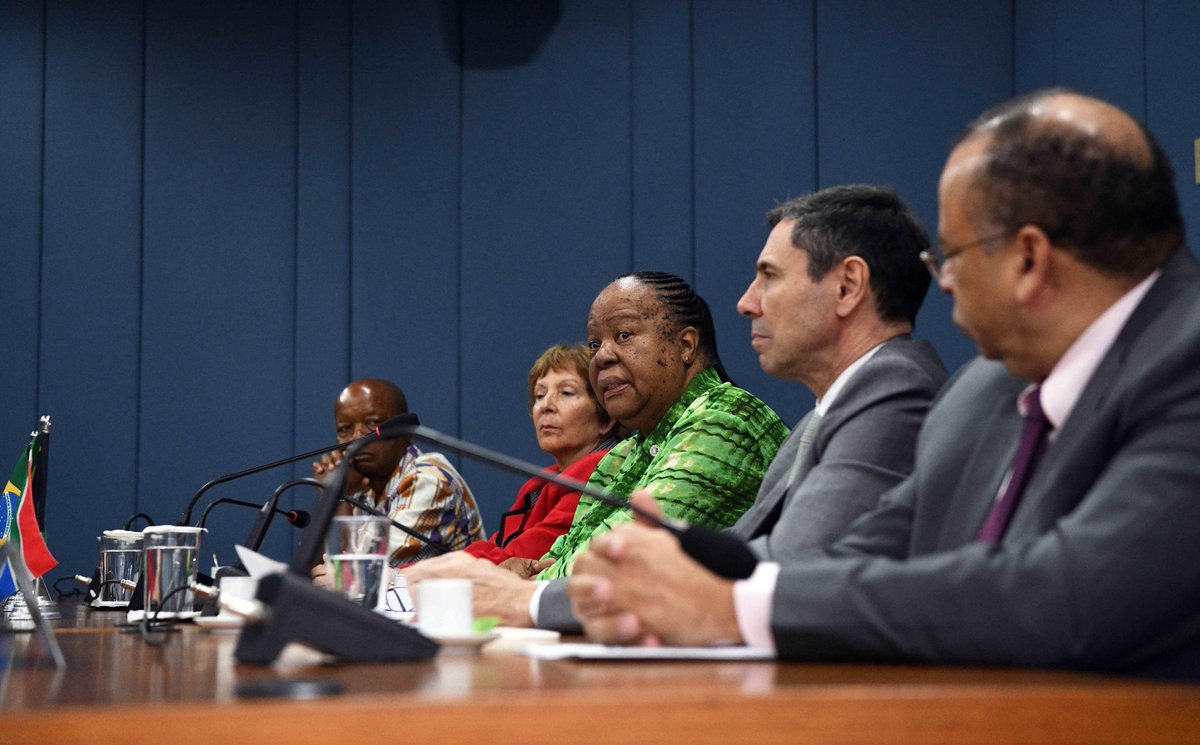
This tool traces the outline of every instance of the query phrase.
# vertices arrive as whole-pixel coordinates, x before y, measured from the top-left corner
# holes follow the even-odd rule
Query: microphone
[[[323,482],[314,478],[309,477],[288,481],[278,486],[269,500],[262,505],[258,516],[247,537],[243,542],[244,546],[255,552],[259,551],[275,514],[296,515],[296,519],[288,518],[290,523],[304,529],[311,521],[310,513],[300,510],[289,512],[279,510],[276,506],[283,492],[294,487],[304,485],[314,486],[319,490],[323,490]],[[240,557],[233,565],[220,568],[217,573],[217,580],[227,576],[248,576],[248,572]]]
[[[579,481],[546,472],[537,466],[498,452],[450,436],[418,424],[408,425],[390,420],[377,430],[381,438],[406,436],[416,440],[425,441],[518,474],[536,477],[586,494],[612,506],[629,510],[646,521],[676,536],[684,552],[703,566],[722,578],[735,580],[749,578],[758,564],[757,557],[743,541],[727,533],[669,518],[661,518],[631,504],[627,499],[590,486]]]
[[[325,534],[345,488],[354,454],[370,441],[393,435],[395,418],[380,426],[374,434],[349,444],[342,461],[328,477],[312,516],[287,571],[270,574],[260,579],[256,596],[263,608],[258,621],[243,628],[234,653],[237,660],[246,664],[268,665],[275,661],[288,643],[297,642],[334,656],[344,662],[382,662],[427,660],[437,653],[439,645],[415,629],[398,623],[313,584],[308,573],[321,549]],[[404,414],[401,423],[409,427],[420,426],[416,414]]]
[[[308,458],[318,456],[333,450],[347,449],[355,445],[361,446],[382,438],[379,434],[381,430],[390,432],[402,423],[413,421],[407,418],[416,415],[405,413],[392,418],[384,422],[375,432],[345,443],[340,443],[284,458],[273,462],[217,477],[202,486],[192,497],[177,521],[176,525],[186,525],[190,523],[193,509],[205,492],[216,485]]]
[[[387,519],[390,524],[411,537],[416,539],[441,553],[448,553],[451,549],[443,544],[436,542],[393,519],[388,515],[365,502],[356,498],[343,496],[341,500],[369,514]]]
[[[305,528],[309,523],[312,517],[307,511],[299,510],[286,511],[273,506],[270,501],[263,505],[232,498],[220,498],[210,503],[204,511],[198,523],[198,527],[205,527],[207,517],[214,507],[223,503],[234,504],[240,506],[264,510],[269,508],[273,512],[284,516],[287,521],[298,528]]]

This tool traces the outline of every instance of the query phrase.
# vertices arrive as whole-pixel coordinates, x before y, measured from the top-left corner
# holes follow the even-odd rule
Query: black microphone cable
[[[134,523],[139,519],[144,519],[148,526],[154,526],[155,524],[154,520],[147,514],[143,512],[138,512],[128,518],[124,525],[124,530],[131,530]]]

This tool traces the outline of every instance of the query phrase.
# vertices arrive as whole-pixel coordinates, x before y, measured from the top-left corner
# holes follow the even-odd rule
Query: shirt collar
[[[1056,363],[1048,376],[1041,384],[1040,396],[1042,408],[1055,431],[1059,430],[1067,419],[1091,377],[1138,305],[1161,274],[1160,269],[1149,275],[1115,302],[1089,325]],[[1025,416],[1027,399],[1034,386],[1029,386],[1018,398],[1018,410]]]
[[[823,396],[816,401],[815,407],[818,414],[823,417],[831,407],[837,396],[851,378],[869,359],[875,355],[885,342],[877,345],[865,353],[843,370]]]

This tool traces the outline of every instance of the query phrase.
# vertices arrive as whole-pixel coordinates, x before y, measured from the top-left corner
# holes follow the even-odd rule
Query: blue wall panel
[[[151,5],[147,17],[146,132],[141,448],[141,504],[160,519],[171,519],[191,492],[216,475],[280,457],[291,449],[295,299],[295,118],[294,9],[290,3],[225,3]],[[244,510],[225,508],[213,515],[204,555],[217,551],[230,562],[232,542],[243,539],[248,524]],[[209,494],[263,500],[283,475],[262,474]]]
[[[632,269],[665,269],[686,275],[713,305],[724,358],[736,378],[794,422],[812,402],[798,386],[762,374],[735,309],[766,234],[761,216],[774,202],[847,180],[892,183],[936,231],[936,180],[952,136],[973,116],[1012,93],[1058,83],[1108,96],[1146,118],[1174,160],[1194,246],[1200,191],[1192,181],[1192,141],[1200,132],[1197,88],[1199,14],[1194,3],[1128,0],[1035,2],[631,0],[611,3],[510,4],[479,0],[401,2],[139,3],[0,3],[0,258],[9,362],[0,372],[0,435],[14,457],[43,409],[58,422],[50,505],[51,540],[65,564],[57,576],[87,569],[98,529],[117,526],[135,506],[169,521],[199,484],[218,474],[331,441],[332,399],[349,377],[379,374],[399,381],[428,424],[542,462],[526,413],[525,374],[534,356],[552,342],[581,340],[590,300],[613,275]],[[952,326],[949,300],[934,292],[918,324],[954,368],[974,351]],[[462,467],[480,496],[489,530],[519,482],[472,463]],[[250,513],[215,512],[205,554],[244,537]],[[310,473],[304,463],[211,494],[264,499],[286,476]],[[279,527],[267,550],[285,558],[297,534]],[[314,495],[299,491],[287,501],[307,508]]]
[[[1145,61],[1144,48],[1143,0],[1056,0],[1055,39],[1055,85],[1063,85],[1110,101],[1139,118],[1144,118]]]
[[[755,262],[766,236],[764,213],[777,203],[812,190],[816,184],[815,140],[813,16],[812,3],[740,2],[694,2],[695,234],[695,286],[711,305],[723,360],[736,383],[758,394],[791,425],[811,406],[812,397],[796,385],[774,380],[762,373],[749,342],[749,321],[737,315],[736,304],[753,277]]]
[[[296,313],[295,432],[292,448],[300,453],[335,441],[332,413],[334,398],[349,379],[350,360],[351,144],[351,14],[349,5],[306,0],[298,4],[297,81]],[[286,503],[306,509],[316,502],[316,493],[307,487],[291,493]],[[310,462],[296,464],[292,474],[298,478],[312,476]]]
[[[635,0],[632,5],[631,110],[633,266],[640,270],[666,271],[690,276],[692,272],[693,232],[693,104],[692,25],[691,4],[686,0]]]
[[[1183,216],[1188,228],[1188,244],[1194,252],[1200,250],[1200,185],[1196,184],[1194,142],[1200,135],[1200,48],[1196,41],[1200,36],[1200,4],[1185,1],[1148,3],[1146,11],[1146,69],[1147,73],[1146,122],[1174,163]]]
[[[430,426],[457,431],[459,403],[455,394],[459,380],[458,309],[459,263],[459,70],[445,51],[437,2],[356,3],[353,16],[352,213],[351,316],[352,322],[351,377],[391,377],[407,392],[409,404]]]
[[[0,206],[0,277],[5,285],[0,304],[0,318],[5,330],[5,363],[0,369],[0,466],[5,474],[18,457],[41,413],[37,396],[39,381],[38,354],[41,243],[43,20],[41,4],[36,2],[0,2]]]
[[[1019,51],[1013,58],[1014,93],[1023,93],[1055,85],[1055,59],[1056,5],[1044,0],[1016,0],[1013,5],[1013,27],[1014,49]]]
[[[545,464],[549,460],[537,447],[528,415],[527,374],[532,362],[550,344],[584,341],[587,312],[593,298],[610,279],[630,269],[630,10],[626,3],[569,3],[530,62],[501,70],[469,66],[463,74],[462,291],[462,436]],[[503,475],[486,466],[464,462],[463,471],[494,526],[499,513],[508,508],[522,479]],[[468,46],[479,41],[483,32],[471,26],[484,20],[469,3],[464,18],[467,60],[481,60],[481,52]]]
[[[48,500],[47,528],[54,539],[68,526],[81,539],[54,546],[61,565],[81,571],[96,559],[96,544],[85,539],[122,523],[136,510],[141,234],[142,3],[129,1],[100,6],[90,2],[55,3],[47,12],[47,54],[41,371],[43,379],[40,405],[54,420],[50,489],[55,498]]]
[[[818,91],[820,186],[862,182],[892,185],[914,209],[933,237],[937,230],[937,181],[953,139],[965,124],[989,106],[1008,97],[1012,89],[1011,5],[1005,0],[965,4],[952,1],[886,4],[862,0],[818,4]],[[933,342],[951,371],[975,354],[973,345],[954,328],[950,318],[951,303],[933,286],[918,320],[917,334]]]

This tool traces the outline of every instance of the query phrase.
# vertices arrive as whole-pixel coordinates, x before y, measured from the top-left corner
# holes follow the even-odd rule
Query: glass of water
[[[387,567],[389,523],[385,518],[367,515],[335,516],[327,535],[327,572],[331,580],[332,588],[352,602],[373,609],[381,605]]]
[[[136,582],[142,569],[143,551],[143,535],[142,531],[110,530],[104,532],[100,537],[100,577],[102,581],[99,593],[99,601],[101,606],[115,606],[128,605],[133,591],[120,584],[121,580]]]
[[[144,606],[147,614],[166,613],[178,613],[193,610],[193,592],[188,588],[197,575],[201,533],[206,529],[187,526],[152,526],[144,529]]]

